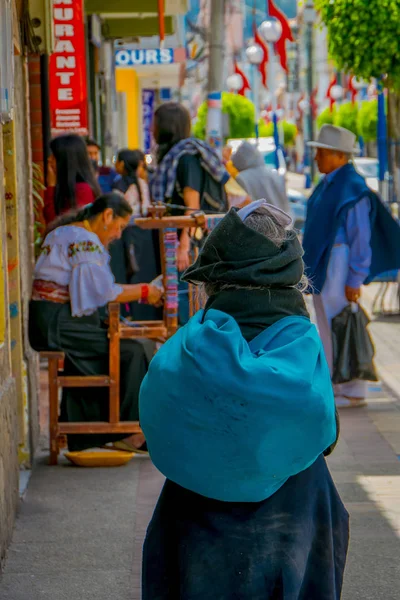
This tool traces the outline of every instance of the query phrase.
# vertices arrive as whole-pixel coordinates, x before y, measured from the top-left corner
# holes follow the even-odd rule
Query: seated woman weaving
[[[126,200],[118,193],[110,193],[99,197],[95,202],[78,213],[68,214],[59,219],[45,238],[35,271],[29,321],[29,331],[31,346],[36,350],[62,350],[65,354],[65,375],[90,375],[107,374],[109,367],[109,341],[106,327],[101,323],[98,309],[113,301],[124,303],[142,300],[156,305],[160,300],[161,292],[154,285],[116,285],[109,266],[108,244],[121,236],[122,231],[129,222],[132,210]],[[154,346],[151,341],[121,340],[120,420],[138,421],[138,397],[140,386],[152,357]],[[65,388],[63,392],[61,415],[62,421],[108,421],[109,408],[108,390],[104,388]],[[137,452],[144,444],[143,434],[137,434],[117,443],[126,436],[122,434],[76,434],[68,436],[68,446],[72,452],[109,443],[116,442],[115,446]]]
[[[161,348],[151,363],[140,392],[140,416],[152,461],[167,478],[147,532],[143,558],[143,600],[182,600],[211,598],[221,600],[339,600],[348,544],[348,516],[331,478],[324,458],[338,439],[334,400],[328,367],[316,328],[311,324],[300,288],[303,276],[302,248],[294,232],[287,229],[291,220],[283,211],[258,200],[240,211],[233,208],[208,237],[197,261],[183,274],[186,281],[203,284],[209,298],[204,311],[200,311]]]

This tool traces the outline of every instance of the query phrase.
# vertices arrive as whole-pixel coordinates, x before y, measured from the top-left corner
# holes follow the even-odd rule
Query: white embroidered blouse
[[[72,315],[78,317],[92,314],[99,308],[116,299],[123,291],[121,286],[116,284],[109,265],[110,257],[106,249],[102,244],[96,234],[81,227],[73,226],[62,226],[52,231],[45,239],[35,269],[34,276],[36,280],[52,282],[63,287],[68,287],[70,299]]]

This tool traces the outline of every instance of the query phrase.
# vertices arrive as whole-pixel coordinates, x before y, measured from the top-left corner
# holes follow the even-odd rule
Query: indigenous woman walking
[[[56,222],[44,241],[35,271],[29,321],[29,332],[31,345],[36,351],[51,350],[62,350],[65,354],[64,375],[96,375],[108,373],[109,347],[108,333],[99,316],[99,309],[114,301],[122,303],[143,300],[155,305],[159,302],[161,293],[156,286],[142,284],[121,286],[116,284],[109,266],[108,244],[119,237],[130,220],[132,209],[120,194],[110,193],[99,197],[94,203],[78,213],[69,213]],[[139,390],[154,351],[154,345],[151,341],[121,340],[121,385],[120,390],[121,408],[120,417],[122,421],[135,421],[139,420],[138,405]],[[63,421],[108,421],[108,393],[106,389],[92,388],[63,388],[61,415]],[[74,434],[68,436],[68,446],[71,451],[78,451],[112,442],[126,450],[139,451],[146,441],[141,433],[125,439],[123,434],[86,435]]]
[[[197,261],[185,273],[184,280],[204,285],[208,298],[205,310],[198,313],[159,350],[140,389],[140,417],[153,463],[167,478],[145,538],[143,561],[143,600],[336,600],[340,599],[348,542],[348,516],[329,473],[324,456],[332,451],[339,434],[330,374],[318,334],[308,315],[302,294],[303,280],[302,247],[290,227],[291,218],[279,209],[258,200],[238,211],[234,207],[208,237]]]

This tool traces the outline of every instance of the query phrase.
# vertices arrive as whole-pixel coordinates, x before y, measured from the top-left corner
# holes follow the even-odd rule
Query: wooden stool
[[[109,326],[108,333],[110,341],[109,374],[105,375],[75,376],[64,376],[59,370],[59,364],[65,360],[64,352],[58,351],[40,352],[40,358],[48,360],[49,410],[49,428],[50,450],[49,465],[57,465],[61,439],[68,434],[115,433],[120,433],[128,435],[142,432],[138,422],[120,422],[120,400],[119,396],[120,376],[120,332],[119,305],[114,303],[109,305]],[[68,388],[98,387],[109,388],[109,422],[59,422],[59,388]]]

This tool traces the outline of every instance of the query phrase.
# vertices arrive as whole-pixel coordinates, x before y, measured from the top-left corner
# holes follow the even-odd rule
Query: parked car
[[[293,189],[288,189],[287,192],[291,211],[291,215],[293,220],[293,225],[296,230],[303,232],[306,218],[307,203],[307,199],[305,195],[298,191]]]
[[[354,164],[356,169],[365,179],[367,184],[373,191],[378,192],[379,190],[379,163],[377,159],[364,157],[354,158]]]

